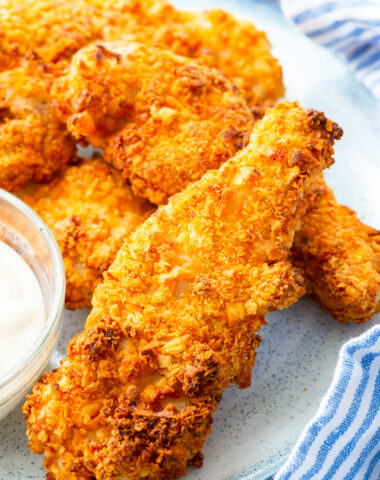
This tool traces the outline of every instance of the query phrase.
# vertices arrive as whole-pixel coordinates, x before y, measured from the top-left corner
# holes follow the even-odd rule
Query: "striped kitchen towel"
[[[282,0],[282,8],[285,15],[291,21],[304,33],[316,42],[333,50],[343,55],[354,70],[357,76],[373,93],[376,98],[380,100],[380,0]]]
[[[306,427],[289,458],[273,480],[380,480],[380,325],[377,325],[359,337],[351,340],[342,347],[332,385],[323,400],[316,415]]]

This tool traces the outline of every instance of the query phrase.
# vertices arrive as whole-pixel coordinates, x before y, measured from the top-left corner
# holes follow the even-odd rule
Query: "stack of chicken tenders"
[[[354,211],[338,203],[323,177],[323,170],[333,164],[334,142],[342,137],[342,129],[321,112],[303,109],[297,102],[277,102],[284,94],[281,66],[271,54],[267,36],[252,25],[220,10],[194,13],[179,11],[163,0],[3,0],[0,5],[0,187],[16,194],[34,209],[50,227],[62,251],[67,275],[66,306],[72,309],[93,306],[83,331],[69,343],[67,357],[56,371],[44,374],[23,406],[31,451],[44,455],[48,480],[169,480],[184,475],[188,464],[202,466],[202,447],[223,389],[235,382],[241,389],[249,385],[265,314],[290,306],[308,292],[340,322],[364,323],[380,310],[380,233],[359,221]],[[78,157],[77,143],[97,149],[91,158]]]

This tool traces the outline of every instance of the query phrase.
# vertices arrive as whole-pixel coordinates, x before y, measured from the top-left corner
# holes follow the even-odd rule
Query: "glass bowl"
[[[0,377],[0,420],[6,416],[25,396],[33,384],[40,376],[45,368],[56,345],[60,332],[63,317],[65,293],[65,273],[62,256],[56,241],[48,228],[36,213],[17,197],[5,191],[0,188],[0,240],[7,244],[17,252],[28,264],[36,276],[41,288],[44,300],[45,312],[45,320],[44,327],[33,345],[20,356],[20,361],[15,365],[4,375]]]

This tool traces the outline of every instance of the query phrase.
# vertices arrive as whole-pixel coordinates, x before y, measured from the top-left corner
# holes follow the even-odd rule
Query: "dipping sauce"
[[[4,242],[0,241],[0,378],[11,371],[25,356],[28,350],[40,335],[45,323],[45,311],[43,295],[38,281],[35,275],[23,258]]]

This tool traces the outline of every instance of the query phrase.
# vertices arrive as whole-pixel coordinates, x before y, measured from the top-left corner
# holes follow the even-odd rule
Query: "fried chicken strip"
[[[190,38],[199,37],[200,45],[194,57],[199,59],[205,64],[219,69],[237,86],[250,107],[261,107],[265,105],[272,105],[285,94],[282,79],[282,69],[277,60],[271,53],[271,46],[266,36],[265,32],[257,30],[249,21],[238,19],[222,10],[212,10],[204,12],[180,12],[180,20],[186,27]]]
[[[50,228],[62,252],[66,273],[66,306],[71,309],[91,306],[91,298],[96,286],[101,282],[103,275],[115,258],[117,252],[131,232],[147,218],[154,208],[149,202],[134,195],[130,187],[120,173],[100,159],[101,158],[86,160],[77,159],[78,164],[68,167],[62,174],[46,184],[29,184],[15,193],[37,212]]]
[[[21,2],[17,0],[2,0],[0,6],[0,16],[2,20],[0,36],[0,70],[8,70],[20,65],[24,57],[36,56],[46,64],[55,63],[68,58],[79,49],[91,42],[104,39],[108,32],[122,30],[137,34],[150,26],[155,26],[164,19],[166,8],[171,11],[172,7],[163,0],[25,0]]]
[[[179,55],[200,60],[205,65],[219,69],[231,81],[238,86],[249,106],[256,110],[268,105],[272,105],[285,94],[282,79],[282,69],[278,62],[271,53],[271,46],[264,32],[257,30],[253,24],[247,21],[236,18],[232,15],[222,10],[210,10],[202,12],[194,12],[178,11],[168,6],[163,10],[165,17],[164,22],[156,22],[156,27],[152,33],[150,45],[159,45]],[[122,40],[129,34],[128,30],[110,28],[105,36],[105,40]],[[136,36],[137,41],[147,42],[148,41]]]
[[[58,120],[51,110],[50,88],[53,79],[60,74],[75,51],[92,41],[103,38],[107,29],[119,25],[125,25],[128,30],[136,35],[150,25],[152,29],[160,16],[158,12],[152,25],[149,19],[149,11],[159,12],[167,4],[149,0],[123,0],[116,2],[108,0],[28,0],[21,2],[13,0],[5,0],[0,3],[1,26],[0,31],[0,122],[0,188],[14,190],[30,179],[38,181],[46,181],[74,156],[75,143],[62,122]]]
[[[94,147],[103,147],[105,159],[123,172],[130,181],[134,192],[157,204],[166,203],[170,196],[182,190],[191,182],[199,179],[207,170],[216,168],[247,144],[253,123],[251,112],[234,85],[229,82],[217,70],[208,68],[196,62],[160,49],[134,43],[106,43],[85,47],[74,56],[69,71],[56,81],[53,93],[56,110],[67,123],[70,132],[80,141],[90,142]]]
[[[86,139],[96,146],[105,146],[105,157],[131,180],[134,191],[158,204],[165,203],[171,195],[180,191],[189,183],[198,179],[210,168],[216,168],[233,155],[234,150],[244,147],[254,123],[242,99],[229,83],[217,76],[215,71],[160,50],[134,44],[127,47],[117,43],[88,47],[77,53],[67,74],[56,82],[54,93],[60,115],[68,122],[69,128],[79,140]],[[294,249],[295,262],[304,269],[306,277],[310,279],[309,290],[315,294],[322,306],[330,311],[340,321],[366,321],[378,310],[380,284],[378,271],[379,251],[367,232],[368,228],[351,215],[345,220],[347,209],[333,200],[328,208],[313,208],[306,215],[297,238],[303,245]],[[317,248],[313,224],[317,226],[326,246]],[[335,248],[334,261],[328,260],[328,248],[339,245],[339,249]],[[355,285],[355,301],[348,301],[350,286]],[[360,268],[361,261],[367,261],[367,270],[363,276]],[[318,184],[327,192],[322,176]],[[185,62],[187,67],[180,71],[178,65]],[[348,275],[349,267],[355,264],[356,268]],[[316,197],[311,195],[308,199],[312,205]],[[368,252],[363,258],[362,248]]]
[[[2,22],[0,37],[0,70],[9,69],[19,65],[25,56],[36,55],[45,63],[54,63],[68,58],[79,49],[91,42],[102,40],[119,40],[127,36],[133,35],[135,40],[153,45],[160,44],[178,54],[189,57],[198,58],[207,65],[220,69],[231,80],[241,88],[250,106],[259,106],[265,103],[272,103],[282,96],[284,91],[281,68],[270,52],[270,45],[264,32],[260,32],[249,22],[236,19],[231,15],[221,10],[214,10],[196,13],[179,11],[164,0],[67,0],[25,0],[21,3],[16,0],[3,0],[0,5],[0,15]]]
[[[333,314],[334,318],[340,322],[363,323],[380,311],[380,232],[360,222],[353,210],[339,204],[321,176],[310,194],[309,208],[302,220],[302,227],[296,235],[293,247],[294,263],[302,268],[308,283],[308,289],[325,309]]]
[[[334,138],[340,138],[341,130],[317,112],[306,112],[296,104],[284,103],[275,107],[255,129],[248,146],[218,170],[212,171],[170,200],[136,230],[125,244],[94,294],[93,307],[84,331],[72,340],[68,349],[68,357],[55,372],[45,374],[35,386],[24,407],[32,451],[46,454],[45,464],[50,480],[171,479],[184,474],[190,461],[200,465],[202,444],[211,427],[211,416],[224,388],[234,381],[241,387],[248,386],[259,338],[257,333],[267,312],[289,306],[305,291],[302,278],[287,259],[295,230],[306,207],[303,196],[323,168],[331,164]]]
[[[283,92],[281,68],[270,53],[270,46],[264,33],[258,31],[248,22],[238,21],[223,11],[214,11],[195,14],[178,11],[164,0],[75,0],[26,0],[21,3],[15,0],[5,0],[0,3],[0,15],[2,19],[0,34],[0,71],[13,69],[32,59],[58,75],[75,52],[90,43],[109,39],[132,38],[136,41],[152,45],[159,44],[165,48],[184,55],[198,58],[207,65],[215,66],[240,86],[254,110],[261,112],[261,104],[273,103]],[[59,167],[66,161],[69,138],[61,125],[61,132],[56,129],[56,121],[49,110],[51,76],[43,75],[29,67],[27,72],[10,74],[3,77],[4,88],[6,92],[4,111],[7,116],[10,109],[17,111],[16,117],[19,121],[15,132],[5,133],[4,148],[0,143],[0,186],[8,190],[13,190],[29,179],[45,180]],[[38,134],[35,138],[30,132],[31,122]],[[33,118],[26,118],[25,105],[28,112],[33,109]],[[19,84],[23,87],[12,93],[13,83]],[[49,151],[46,146],[51,143],[49,139],[54,139],[54,148]],[[47,138],[46,145],[41,145],[41,138]],[[231,33],[228,37],[224,30],[228,28]],[[39,115],[38,106],[42,106],[42,111]],[[246,55],[240,57],[242,50]],[[59,141],[64,143],[60,149]]]
[[[75,151],[75,144],[62,122],[51,112],[49,90],[55,75],[38,62],[29,62],[25,65],[13,70],[0,73],[0,187],[11,191],[29,179],[40,181],[47,180],[72,158]]]
[[[324,309],[332,314],[339,323],[364,323],[380,312],[380,232],[373,228],[362,223],[352,209],[338,203],[335,198],[332,190],[328,187],[322,173],[307,196],[309,207],[302,219],[300,230],[296,232],[294,243],[292,248],[293,264],[302,270],[307,285],[307,289]]]

